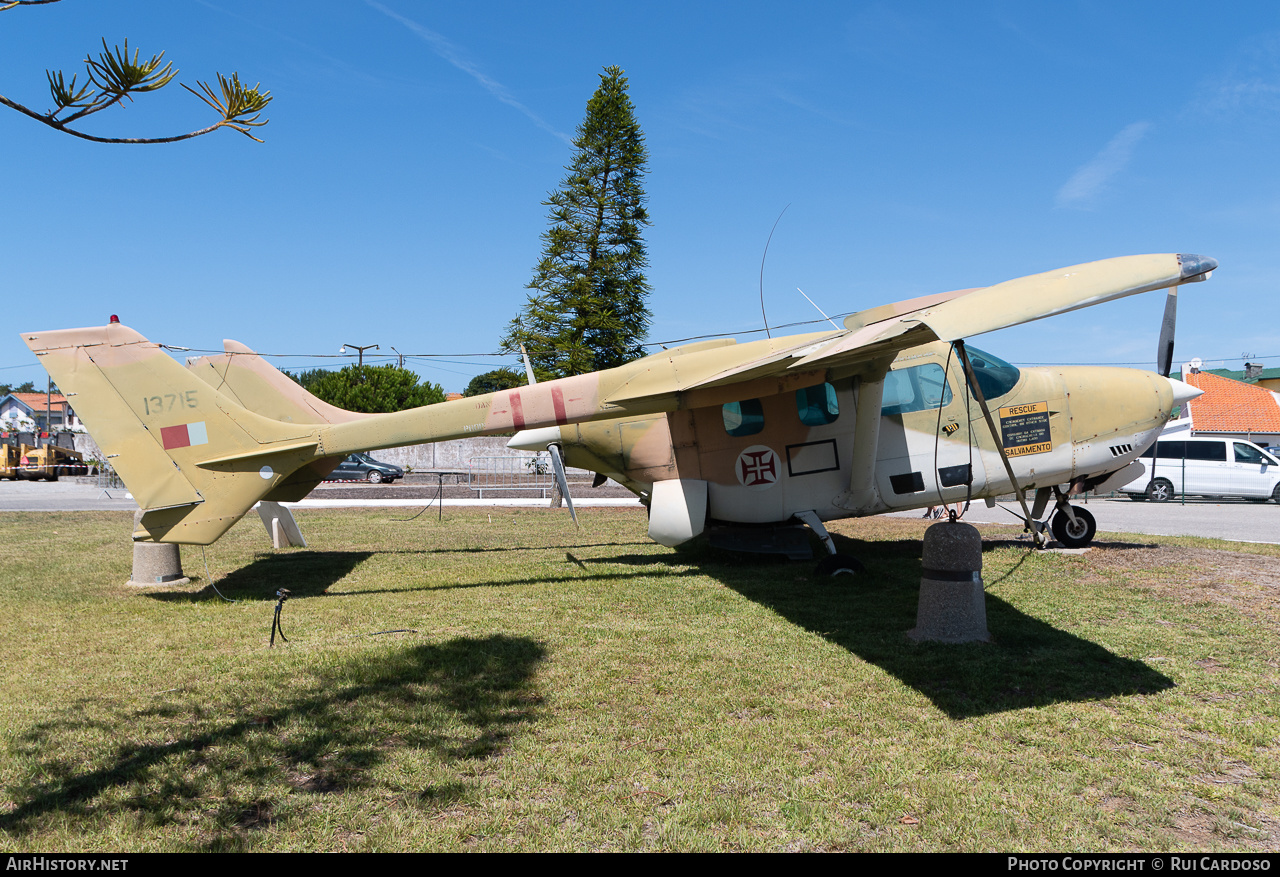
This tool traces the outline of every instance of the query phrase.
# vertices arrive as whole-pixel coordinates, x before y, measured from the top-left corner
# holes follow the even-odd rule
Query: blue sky
[[[301,355],[273,361],[294,368],[341,364],[341,344],[395,346],[423,377],[454,391],[501,360],[459,356],[491,351],[525,300],[547,222],[543,199],[561,183],[573,133],[604,65],[623,66],[647,141],[652,342],[760,329],[760,255],[782,209],[763,274],[771,325],[816,319],[797,286],[833,314],[927,293],[986,284],[1094,259],[1144,252],[1201,252],[1221,261],[1215,277],[1180,296],[1177,356],[1240,368],[1242,352],[1280,366],[1276,286],[1267,268],[1280,232],[1280,7],[1273,3],[938,2],[756,3],[432,3],[413,0],[325,0],[264,3],[245,0],[71,0],[0,13],[0,94],[42,110],[49,106],[44,69],[82,70],[85,53],[126,39],[146,56],[164,50],[187,84],[234,72],[274,94],[261,145],[229,130],[168,146],[109,146],[77,141],[0,106],[5,168],[0,382],[45,381],[18,332],[104,323],[111,313],[157,342],[207,350],[232,337],[264,352]],[[976,339],[975,344],[1017,363],[1120,363],[1152,368],[1164,295],[1161,291]],[[88,119],[84,129],[106,136],[162,136],[208,125],[204,105],[176,86]]]

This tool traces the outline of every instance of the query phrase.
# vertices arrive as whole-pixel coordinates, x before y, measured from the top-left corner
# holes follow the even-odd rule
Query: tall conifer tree
[[[559,190],[549,195],[551,228],[543,235],[544,251],[528,288],[535,290],[503,340],[504,348],[515,353],[523,343],[539,378],[555,378],[615,367],[643,355],[641,343],[648,330],[650,315],[645,303],[650,289],[644,275],[648,260],[640,231],[650,224],[641,180],[647,166],[647,153],[621,67],[610,66],[600,75],[601,83],[590,101],[574,142],[575,154]]]

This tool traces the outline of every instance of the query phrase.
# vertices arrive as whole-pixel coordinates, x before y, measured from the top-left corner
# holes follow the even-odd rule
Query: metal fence
[[[100,489],[116,489],[125,487],[122,480],[112,467],[104,461],[89,461],[91,466],[96,467],[95,486]]]
[[[477,493],[479,498],[484,499],[484,490],[523,491],[538,491],[543,498],[547,498],[547,492],[553,488],[553,475],[549,455],[539,454],[535,456],[487,456],[471,458],[468,462],[468,487]]]

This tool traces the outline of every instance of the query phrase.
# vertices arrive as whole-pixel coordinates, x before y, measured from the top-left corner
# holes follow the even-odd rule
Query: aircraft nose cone
[[[1203,394],[1204,391],[1180,380],[1170,378],[1166,378],[1172,389],[1174,402],[1175,405],[1181,405]]]

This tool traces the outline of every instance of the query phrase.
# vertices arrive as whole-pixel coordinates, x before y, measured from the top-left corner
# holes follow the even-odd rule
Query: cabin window
[[[1147,449],[1141,456],[1148,458],[1185,460],[1187,442],[1182,440],[1159,440],[1156,445]]]
[[[820,426],[830,424],[838,418],[839,410],[835,389],[829,382],[796,391],[796,402],[799,418],[806,426]]]
[[[722,409],[722,416],[726,431],[730,436],[741,437],[753,435],[762,431],[764,427],[764,419],[762,405],[759,399],[750,399],[737,402],[726,403]]]
[[[924,365],[892,370],[886,376],[882,404],[882,416],[898,415],[941,407],[950,403],[952,396],[943,368],[934,362]]]
[[[968,357],[984,399],[993,399],[1004,395],[1011,391],[1020,378],[1019,368],[974,347],[967,347]]]
[[[1185,448],[1185,458],[1189,460],[1195,460],[1215,462],[1226,462],[1226,452],[1225,441],[1213,441],[1211,442],[1187,442]]]
[[[1226,462],[1226,446],[1224,441],[1205,441],[1161,440],[1155,445],[1155,459],[1186,460],[1220,462]],[[1141,456],[1148,459],[1153,458],[1153,448],[1148,447]]]

